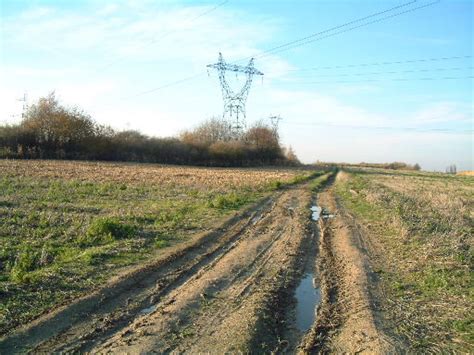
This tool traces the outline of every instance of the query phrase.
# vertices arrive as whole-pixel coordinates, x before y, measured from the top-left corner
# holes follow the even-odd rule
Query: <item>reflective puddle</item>
[[[148,314],[154,312],[156,309],[156,305],[152,305],[152,306],[145,308],[140,311],[140,314]]]
[[[335,215],[330,213],[329,211],[324,208],[322,208],[319,206],[318,206],[315,205],[310,208],[312,212],[312,219],[313,221],[317,221],[321,218],[320,217],[324,219],[333,218],[335,217]]]
[[[313,206],[311,207],[312,215],[312,220],[317,221],[319,220],[321,212],[322,212],[322,208],[318,206]]]
[[[296,290],[296,297],[297,301],[296,310],[296,325],[299,330],[304,332],[311,328],[316,316],[316,310],[321,301],[321,295],[320,288],[316,288],[314,285],[314,281],[313,274],[311,273],[304,276]]]

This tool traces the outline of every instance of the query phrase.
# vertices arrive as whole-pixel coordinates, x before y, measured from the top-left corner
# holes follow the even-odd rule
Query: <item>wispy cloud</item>
[[[409,121],[416,124],[445,123],[472,122],[473,118],[473,109],[472,105],[465,105],[454,102],[439,102],[428,105],[430,106],[421,108],[420,110],[409,117]]]
[[[102,59],[106,58],[125,57],[129,60],[144,61],[167,61],[185,58],[200,63],[218,48],[226,52],[228,57],[235,59],[255,53],[259,44],[270,38],[275,31],[276,22],[272,19],[263,17],[242,24],[240,13],[236,11],[218,9],[204,16],[200,16],[213,8],[209,6],[186,6],[182,7],[168,6],[155,11],[141,12],[132,12],[129,6],[110,5],[88,13],[76,13],[66,10],[57,10],[34,8],[27,10],[18,17],[5,19],[3,30],[7,46],[53,51],[58,54],[62,52],[65,56],[86,55],[85,50],[93,50],[95,55],[102,55]],[[36,21],[29,21],[32,17]]]

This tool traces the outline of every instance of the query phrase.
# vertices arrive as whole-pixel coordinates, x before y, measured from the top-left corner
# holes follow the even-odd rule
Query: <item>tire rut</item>
[[[202,340],[223,329],[216,329],[216,325],[222,325],[221,321],[234,313],[248,297],[247,293],[252,294],[251,287],[259,284],[259,280],[268,262],[274,259],[274,251],[277,244],[285,244],[294,232],[293,223],[284,223],[294,218],[292,210],[299,205],[298,196],[302,191],[294,189],[283,194],[275,204],[276,208],[270,213],[263,216],[255,228],[250,228],[244,233],[246,238],[241,238],[228,248],[228,252],[215,259],[195,277],[179,287],[158,305],[153,313],[139,318],[128,327],[92,351],[103,352],[107,351],[118,352],[149,352],[159,348],[161,352],[192,350],[192,345],[198,343],[196,351],[202,348]],[[300,239],[300,233],[295,233],[295,239]]]
[[[347,213],[337,202],[337,195],[331,186],[320,194],[320,205],[331,212],[337,217],[332,219],[320,219],[319,224],[321,229],[319,267],[321,279],[322,301],[315,324],[304,340],[299,350],[303,353],[400,353],[400,348],[396,341],[387,335],[380,326],[378,319],[378,313],[374,306],[378,301],[371,290],[376,287],[372,274],[370,256],[367,252],[368,240],[356,227],[354,220],[350,218]]]
[[[203,236],[190,245],[186,245],[155,263],[138,269],[110,286],[105,288],[50,316],[33,324],[25,329],[20,329],[15,333],[0,340],[0,350],[6,352],[33,351],[37,352],[64,351],[85,351],[98,339],[120,329],[127,325],[141,310],[157,300],[163,297],[191,277],[217,255],[224,254],[233,247],[232,243],[236,241],[264,215],[271,212],[274,207],[274,202],[282,193],[277,194],[263,200],[240,215],[229,219],[219,228]]]
[[[159,349],[159,353],[204,352],[294,352],[303,350],[307,335],[296,328],[294,315],[295,301],[294,292],[304,272],[315,269],[319,237],[319,228],[310,218],[310,206],[315,196],[305,183],[278,192],[229,220],[219,227],[171,251],[162,257],[119,278],[102,289],[32,325],[18,331],[11,336],[0,340],[0,352],[78,352],[151,353]]]

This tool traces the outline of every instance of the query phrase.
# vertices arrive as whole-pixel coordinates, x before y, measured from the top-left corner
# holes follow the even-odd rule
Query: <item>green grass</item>
[[[81,247],[88,247],[111,243],[118,239],[131,238],[137,233],[137,227],[121,222],[118,218],[106,217],[101,218],[98,218],[92,221],[86,232],[78,237],[78,242]]]
[[[310,187],[311,191],[315,192],[321,189],[328,181],[331,176],[333,176],[334,172],[328,172],[330,173],[322,172],[321,173],[313,175],[313,179],[310,184]]]
[[[288,181],[284,182],[278,180],[274,181],[273,181],[268,185],[268,189],[269,191],[280,190],[286,187],[287,187],[304,182],[312,180],[325,175],[327,171],[315,171],[313,172],[307,172],[303,174],[299,174],[297,175],[292,179]]]
[[[236,210],[249,203],[254,201],[252,194],[246,193],[238,193],[233,192],[223,195],[221,194],[209,200],[208,205],[210,207],[219,210]]]

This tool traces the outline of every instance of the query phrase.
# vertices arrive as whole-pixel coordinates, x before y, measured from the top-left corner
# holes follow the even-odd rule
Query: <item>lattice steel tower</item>
[[[216,69],[218,72],[223,96],[224,106],[223,118],[229,117],[234,135],[238,137],[245,126],[246,111],[245,106],[248,95],[253,78],[254,75],[263,75],[263,73],[254,68],[254,57],[250,60],[247,66],[241,66],[233,64],[229,64],[225,62],[221,53],[219,53],[219,59],[217,63],[207,65],[208,68]],[[230,87],[226,79],[225,74],[226,71],[231,71],[237,73],[242,73],[246,74],[246,81],[241,90],[236,93]]]

